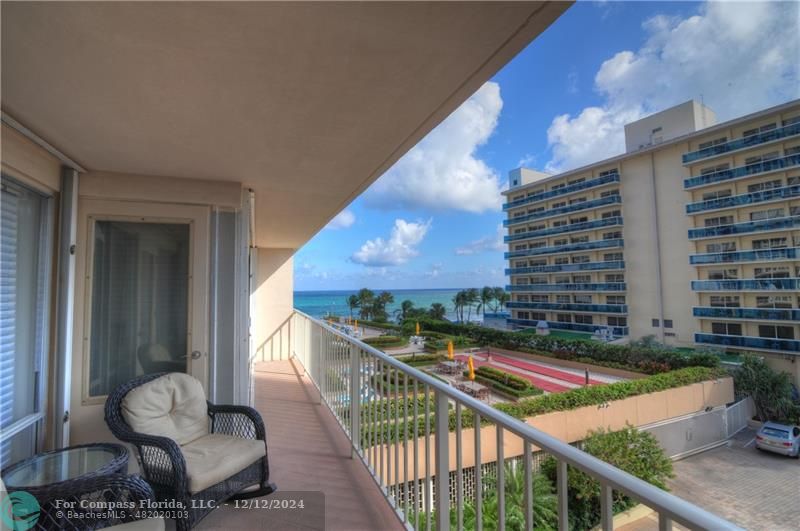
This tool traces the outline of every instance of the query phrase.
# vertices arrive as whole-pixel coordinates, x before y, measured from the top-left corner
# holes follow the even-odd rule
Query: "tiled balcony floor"
[[[358,459],[352,459],[348,440],[325,405],[314,404],[318,395],[306,377],[299,377],[290,361],[257,363],[255,374],[255,406],[263,416],[267,429],[271,481],[276,483],[280,492],[293,491],[322,491],[325,496],[325,530],[386,530],[403,529],[367,471]],[[204,531],[219,530],[262,529],[275,530],[310,529],[282,512],[278,514],[272,511],[235,509],[230,505],[214,511],[199,524],[197,529]]]

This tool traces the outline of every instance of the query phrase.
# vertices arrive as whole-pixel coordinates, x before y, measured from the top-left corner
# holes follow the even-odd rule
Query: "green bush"
[[[651,433],[641,431],[628,424],[624,429],[614,432],[602,430],[592,431],[582,445],[584,451],[653,485],[667,491],[666,479],[674,476],[672,462]],[[570,529],[590,529],[600,523],[600,499],[601,487],[598,481],[574,467],[568,467],[568,484]],[[617,513],[628,509],[638,503],[620,491],[613,490],[613,512]],[[551,481],[555,481],[557,467],[556,460],[550,456],[542,465],[542,471]]]
[[[505,371],[495,368],[487,366],[477,367],[475,373],[503,384],[514,389],[523,390],[533,387],[529,381]]]
[[[544,392],[538,388],[531,386],[524,389],[519,389],[506,385],[501,382],[476,373],[475,380],[489,387],[494,391],[507,397],[513,399],[517,399],[539,395]]]
[[[436,364],[443,360],[444,356],[436,354],[419,354],[417,355],[398,357],[396,359],[413,367],[426,366]]]
[[[401,330],[400,325],[388,322],[383,321],[379,321],[359,320],[358,322],[359,326],[365,326],[373,328],[395,331],[400,332]]]
[[[363,342],[371,346],[380,348],[381,347],[392,347],[405,346],[408,342],[407,338],[389,335],[372,337],[363,339]]]
[[[800,422],[800,404],[793,402],[791,377],[787,372],[776,371],[769,367],[762,358],[748,354],[743,357],[743,363],[734,371],[734,383],[737,394],[752,397],[758,418],[762,421],[772,421],[792,424]]]

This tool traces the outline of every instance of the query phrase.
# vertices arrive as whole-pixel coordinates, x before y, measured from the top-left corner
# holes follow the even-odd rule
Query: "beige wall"
[[[793,381],[796,385],[800,384],[800,359],[795,356],[765,353],[759,353],[764,356],[764,359],[768,366],[777,371],[781,371],[789,373],[792,377]]]
[[[0,156],[2,160],[2,171],[28,185],[48,193],[60,191],[60,163],[58,159],[11,128],[3,124],[0,133]]]
[[[293,310],[293,261],[294,249],[271,249],[257,248],[256,269],[251,304],[252,341],[254,358],[258,361],[265,361],[281,359],[288,359],[290,341],[290,320]]]

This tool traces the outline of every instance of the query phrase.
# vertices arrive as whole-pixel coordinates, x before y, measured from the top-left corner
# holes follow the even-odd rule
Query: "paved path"
[[[558,393],[570,390],[572,388],[555,383],[533,375],[529,373],[525,373],[507,368],[503,367],[502,370],[528,380],[533,385],[545,391],[553,393]],[[473,356],[473,362],[476,367],[487,366],[495,368],[500,368],[491,363],[477,360]],[[461,361],[467,362],[468,356],[460,355],[455,357]]]
[[[567,382],[583,386],[585,382],[585,376],[579,376],[565,371],[544,366],[534,362],[518,360],[513,358],[492,354],[491,359],[520,369],[548,376]],[[588,382],[592,385],[601,385],[606,383],[595,379],[590,378]]]

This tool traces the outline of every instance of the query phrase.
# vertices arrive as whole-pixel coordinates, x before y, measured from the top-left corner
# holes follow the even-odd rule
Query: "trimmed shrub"
[[[398,357],[396,359],[413,367],[426,366],[436,364],[443,360],[444,356],[436,354],[418,354],[418,355]]]
[[[405,346],[408,342],[407,338],[390,335],[383,335],[364,339],[363,342],[369,345],[377,348],[394,347]]]
[[[358,322],[359,326],[365,326],[378,329],[389,330],[399,332],[401,331],[401,326],[393,323],[380,321],[359,320]]]

